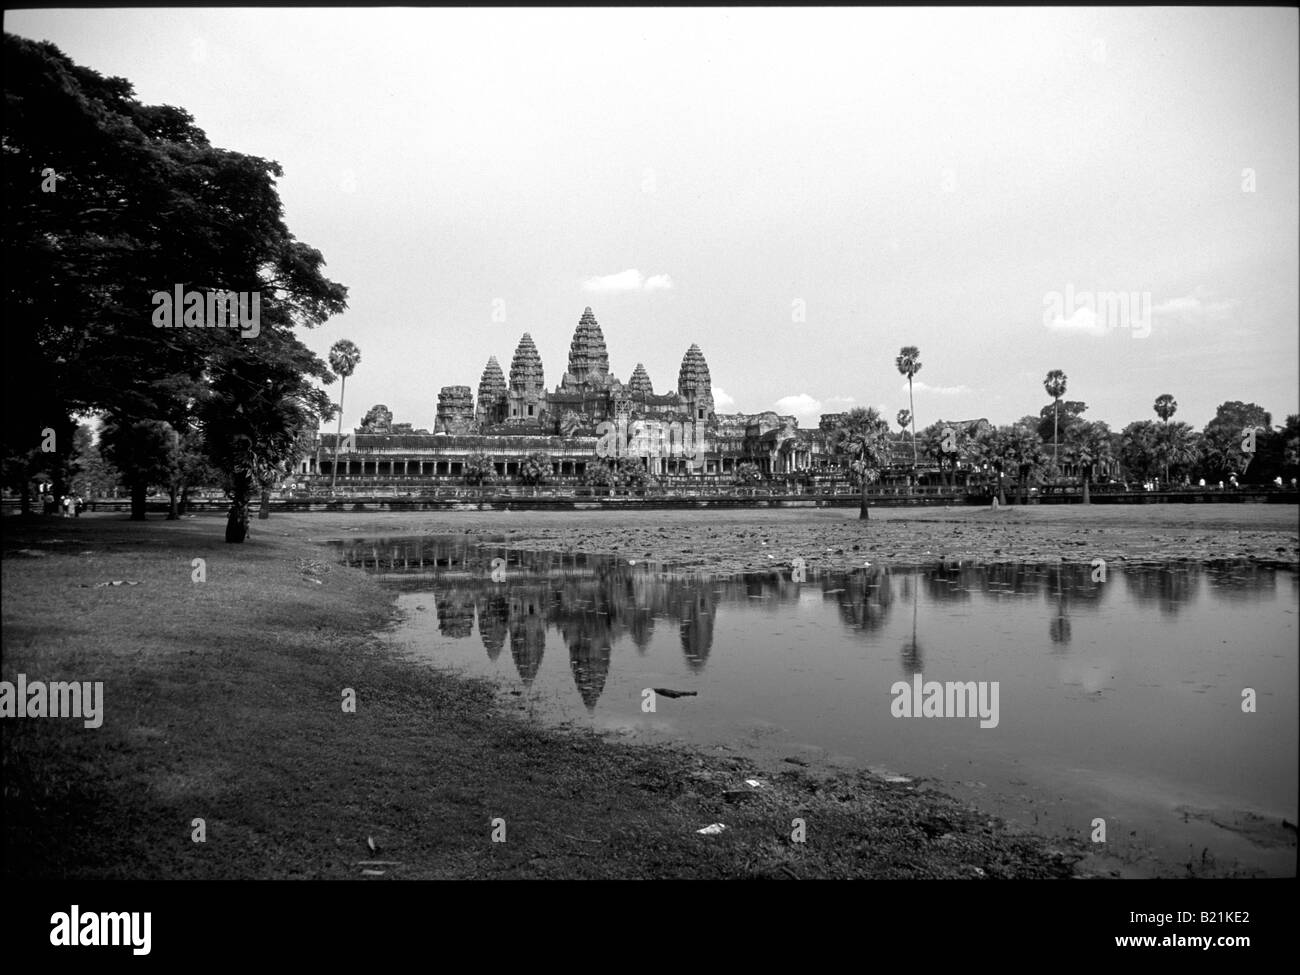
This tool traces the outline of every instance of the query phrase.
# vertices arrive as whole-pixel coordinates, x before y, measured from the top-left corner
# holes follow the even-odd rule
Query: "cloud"
[[[951,395],[956,395],[969,392],[970,388],[964,385],[948,386],[932,386],[922,381],[914,381],[913,386],[915,392],[923,392],[931,394],[944,396]],[[907,390],[907,385],[905,382],[901,388],[902,392]]]
[[[1186,324],[1198,324],[1204,322],[1218,322],[1229,318],[1239,303],[1235,299],[1217,299],[1213,292],[1203,286],[1198,286],[1192,293],[1184,297],[1171,299],[1162,302],[1153,309],[1153,314],[1172,322]]]
[[[723,390],[718,387],[712,387],[711,392],[713,397],[715,412],[723,412],[735,406],[735,400]]]
[[[798,419],[817,419],[824,411],[822,402],[804,393],[794,395],[789,395],[778,399],[775,403],[776,411],[781,415],[793,415]]]
[[[671,278],[668,274],[659,274],[645,278],[638,269],[629,269],[612,275],[593,277],[586,280],[582,285],[583,290],[590,292],[625,292],[667,290],[674,288]]]
[[[1049,330],[1064,334],[1093,335],[1103,335],[1106,331],[1105,326],[1099,319],[1095,311],[1085,306],[1079,308],[1068,318],[1063,318],[1059,313],[1044,323]]]

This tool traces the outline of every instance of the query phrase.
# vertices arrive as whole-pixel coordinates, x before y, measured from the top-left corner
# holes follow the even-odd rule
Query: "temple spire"
[[[707,363],[698,345],[692,344],[684,355],[679,372],[678,393],[690,403],[693,413],[692,419],[709,421],[714,419],[714,405],[711,389],[711,377]]]
[[[603,334],[590,306],[584,311],[575,330],[571,343],[568,364],[568,373],[575,383],[599,383],[607,377],[609,372],[609,361]]]
[[[638,362],[629,381],[627,389],[632,396],[644,399],[654,395],[652,383],[643,364]]]
[[[509,385],[512,390],[541,390],[544,384],[543,366],[537,348],[530,334],[525,332],[522,336],[514,354],[511,367]]]
[[[479,385],[475,413],[476,420],[489,423],[498,422],[504,416],[507,388],[505,376],[495,356],[490,356],[483,371]]]

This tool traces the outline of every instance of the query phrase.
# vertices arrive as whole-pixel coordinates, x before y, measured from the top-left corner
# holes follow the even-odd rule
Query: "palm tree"
[[[1083,504],[1090,504],[1090,486],[1096,465],[1110,461],[1113,457],[1113,438],[1108,425],[1102,421],[1074,423],[1067,430],[1067,460],[1079,467],[1082,480]]]
[[[887,448],[888,425],[875,408],[857,407],[845,414],[831,433],[832,453],[850,458],[850,467],[861,480],[862,490],[859,519],[868,520],[868,485],[878,478]]]
[[[999,470],[1015,476],[1019,485],[1021,503],[1028,501],[1028,481],[1041,473],[1045,465],[1042,441],[1032,423],[1022,421],[1008,427],[1000,428],[992,442]]]
[[[1175,414],[1178,404],[1172,395],[1167,393],[1159,395],[1153,405],[1154,410],[1163,422],[1167,424],[1170,418]]]
[[[903,409],[898,411],[896,417],[896,421],[902,431],[906,431],[911,421],[911,410]]]
[[[352,375],[361,358],[360,350],[351,340],[341,339],[331,347],[328,357],[331,368],[341,377],[342,382],[340,396],[338,430],[336,435],[334,461],[332,470],[331,491],[336,483],[339,451],[341,436],[341,427],[343,416],[343,403],[346,385],[346,378]]]
[[[1180,422],[1170,424],[1166,422],[1156,431],[1155,446],[1155,455],[1162,462],[1164,473],[1164,486],[1169,487],[1169,467],[1186,467],[1197,463],[1203,454],[1198,436],[1188,424]]]
[[[1053,433],[1053,467],[1056,468],[1057,458],[1057,449],[1059,418],[1059,406],[1061,397],[1065,394],[1067,387],[1067,377],[1065,373],[1057,368],[1049,372],[1045,378],[1044,383],[1045,390],[1055,401]]]
[[[1003,481],[1005,466],[1003,461],[1004,443],[1004,435],[1002,429],[990,427],[977,432],[970,442],[968,449],[971,462],[974,467],[986,471],[991,470],[997,478],[997,489],[996,496],[999,504],[1005,506],[1006,502]]]
[[[913,389],[913,377],[922,369],[922,364],[919,359],[919,349],[913,345],[901,348],[900,353],[896,358],[896,366],[901,374],[907,377],[909,388],[909,418],[911,422],[914,459],[914,469],[917,463],[917,457]]]

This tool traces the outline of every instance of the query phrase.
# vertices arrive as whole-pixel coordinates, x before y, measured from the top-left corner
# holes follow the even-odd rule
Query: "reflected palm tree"
[[[1056,649],[1054,653],[1068,647],[1071,639],[1071,624],[1069,614],[1070,597],[1073,591],[1072,577],[1077,575],[1078,567],[1064,564],[1048,566],[1046,574],[1047,582],[1045,590],[1046,599],[1055,601],[1056,614],[1049,623],[1049,638]]]
[[[885,625],[894,599],[892,575],[887,568],[880,566],[871,566],[858,569],[841,577],[826,576],[823,580],[823,590],[841,589],[836,594],[837,607],[842,621],[847,628],[869,634],[881,629]]]
[[[917,639],[917,613],[919,593],[919,588],[909,576],[905,582],[911,587],[913,607],[912,628],[910,639],[904,642],[901,653],[901,662],[904,673],[909,677],[922,672],[923,668],[923,651]]]

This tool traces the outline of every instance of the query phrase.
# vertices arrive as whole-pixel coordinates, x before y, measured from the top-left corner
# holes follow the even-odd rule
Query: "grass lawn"
[[[1081,854],[1077,844],[1022,835],[926,786],[887,783],[867,775],[783,766],[762,768],[685,749],[617,744],[583,733],[545,729],[496,710],[489,686],[396,658],[372,634],[392,620],[391,597],[360,572],[332,564],[318,541],[365,531],[407,533],[431,530],[457,516],[280,515],[255,523],[248,544],[225,545],[220,516],[136,523],[108,514],[70,520],[5,518],[3,549],[3,679],[104,681],[104,725],[89,730],[77,719],[6,719],[3,724],[4,872],[8,878],[356,878],[369,868],[389,878],[558,877],[1063,876]],[[501,513],[454,522],[473,531],[502,530]],[[547,532],[562,530],[565,519],[506,514]],[[765,783],[743,802],[730,801],[751,775]],[[206,559],[206,582],[193,583],[191,561]],[[793,819],[805,820],[807,843],[791,841]],[[347,687],[356,692],[356,713],[345,713],[340,703]],[[493,819],[505,819],[506,842],[492,842]],[[716,821],[729,826],[719,837],[694,831]],[[205,821],[206,842],[192,842],[193,820]]]

